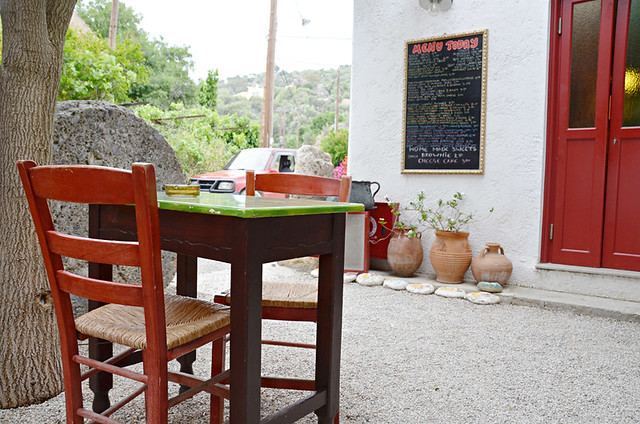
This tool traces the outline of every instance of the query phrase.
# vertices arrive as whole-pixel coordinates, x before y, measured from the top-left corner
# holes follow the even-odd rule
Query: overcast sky
[[[270,0],[185,0],[177,1],[155,0],[120,0],[142,16],[141,26],[154,38],[161,36],[171,45],[189,45],[195,67],[192,76],[195,80],[204,79],[209,69],[218,69],[221,80],[231,76],[265,72],[266,64],[267,39],[269,27]],[[353,2],[349,0],[279,0],[276,51],[276,65],[288,71],[310,69],[335,68],[339,65],[351,64],[351,49]],[[302,26],[303,18],[310,22]]]

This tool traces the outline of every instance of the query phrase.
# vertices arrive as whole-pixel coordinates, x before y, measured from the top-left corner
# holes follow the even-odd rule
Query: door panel
[[[603,241],[603,251],[602,266],[629,270],[640,271],[640,0],[630,1],[619,1],[617,18],[616,41],[613,60],[611,106],[607,192]]]
[[[566,143],[566,156],[564,173],[566,179],[562,188],[564,192],[562,204],[567,205],[591,205],[593,201],[593,182],[601,177],[599,172],[595,172],[597,168],[596,155],[594,151],[594,139],[568,139]],[[587,254],[598,251],[598,245],[590,243],[594,238],[590,232],[585,230],[594,219],[592,209],[588,207],[578,207],[573,209],[568,213],[569,209],[565,208],[562,224],[559,228],[557,241],[561,243],[563,253],[567,255],[572,254]],[[594,164],[585,168],[584,164]],[[595,219],[600,218],[596,215]]]
[[[550,262],[584,266],[599,267],[601,261],[606,167],[608,115],[613,13],[613,0],[567,0],[562,3],[561,16],[565,24],[559,39],[557,81],[558,86],[557,113],[553,135],[556,158],[550,164],[554,167],[552,207],[553,238],[550,243]]]

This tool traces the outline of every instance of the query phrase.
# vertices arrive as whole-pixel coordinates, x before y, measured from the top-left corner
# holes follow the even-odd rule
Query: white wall
[[[617,297],[640,299],[634,279],[560,271],[536,270],[540,255],[543,190],[550,7],[550,0],[455,0],[449,11],[433,16],[419,6],[418,0],[354,0],[354,19],[349,158],[348,170],[355,180],[379,181],[382,187],[375,200],[383,201],[385,196],[406,204],[422,189],[430,199],[447,198],[456,190],[465,193],[464,208],[483,217],[492,206],[495,213],[468,226],[474,256],[480,252],[486,242],[500,242],[515,268],[509,283],[555,290],[605,295],[613,288]],[[486,114],[485,175],[401,174],[403,149],[404,55],[406,41],[481,30],[488,29],[488,68]],[[426,254],[420,272],[434,274],[427,256],[434,234],[428,233],[422,238]]]

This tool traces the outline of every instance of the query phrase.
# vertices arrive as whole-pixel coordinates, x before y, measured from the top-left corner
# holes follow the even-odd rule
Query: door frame
[[[551,0],[549,51],[549,63],[547,75],[548,88],[547,99],[546,134],[544,172],[542,220],[540,262],[547,263],[551,261],[551,244],[550,235],[553,207],[553,200],[555,196],[555,170],[553,163],[557,154],[557,147],[554,141],[556,137],[556,129],[554,117],[558,114],[558,103],[550,100],[558,98],[559,84],[557,76],[560,63],[558,55],[560,41],[558,36],[562,2],[561,0]]]

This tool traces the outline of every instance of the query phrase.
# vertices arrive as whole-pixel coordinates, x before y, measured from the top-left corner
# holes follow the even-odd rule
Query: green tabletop
[[[180,195],[168,195],[164,192],[157,192],[159,209],[172,210],[206,214],[214,214],[247,218],[255,218],[285,216],[352,212],[363,211],[364,205],[357,203],[347,203],[300,199],[292,199],[265,197],[258,197],[239,195],[201,192],[198,196]]]

